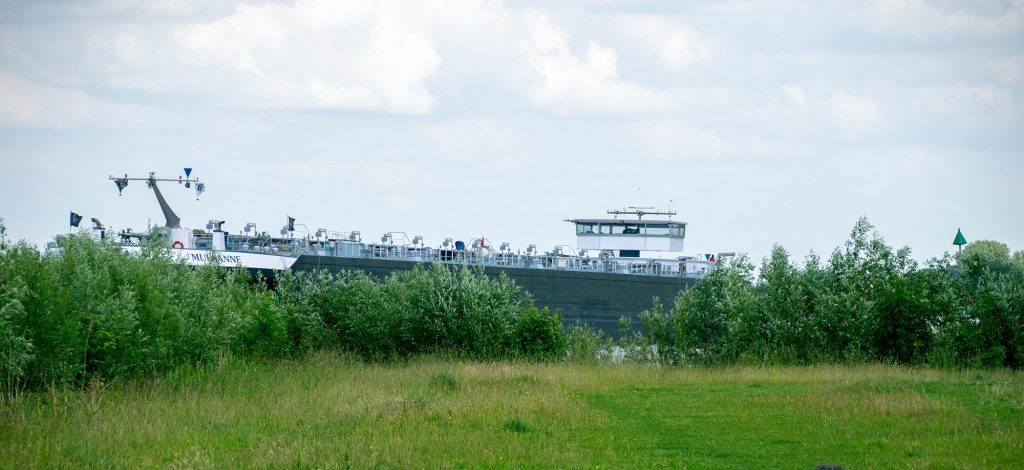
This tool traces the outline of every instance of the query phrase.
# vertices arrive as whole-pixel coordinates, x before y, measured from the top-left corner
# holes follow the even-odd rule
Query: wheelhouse
[[[639,251],[682,251],[686,227],[686,223],[672,220],[584,219],[569,220],[576,225],[577,247],[582,250],[608,250],[619,251],[618,256],[639,256]]]

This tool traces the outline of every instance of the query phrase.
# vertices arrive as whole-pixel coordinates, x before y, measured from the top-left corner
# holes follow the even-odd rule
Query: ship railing
[[[347,257],[433,263],[437,263],[504,268],[521,268],[589,272],[601,272],[664,277],[687,277],[696,278],[703,277],[704,273],[686,270],[681,263],[665,260],[633,258],[598,258],[557,255],[526,255],[509,252],[492,252],[488,254],[472,250],[460,250],[388,244],[368,244],[347,243],[332,245],[316,245],[307,253],[323,256]]]
[[[311,253],[311,245],[307,239],[282,239],[265,236],[230,235],[224,248],[228,251],[236,251],[285,256],[297,256],[304,254]],[[207,249],[212,242],[209,236],[196,236],[196,248]]]
[[[343,239],[312,240],[298,239],[274,239],[266,237],[244,237],[235,235],[229,238],[227,249],[233,251],[248,251],[288,256],[310,255],[330,257],[359,258],[491,267],[502,268],[522,268],[582,272],[598,272],[663,277],[702,278],[706,272],[687,270],[684,263],[677,263],[673,260],[658,260],[654,259],[603,257],[599,258],[552,254],[524,254],[507,251],[499,252],[469,249],[460,250],[406,245],[364,243]]]

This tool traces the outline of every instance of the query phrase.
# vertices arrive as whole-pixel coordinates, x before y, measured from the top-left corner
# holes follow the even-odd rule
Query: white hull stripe
[[[212,256],[216,256],[220,267],[240,267],[258,269],[285,270],[290,268],[296,261],[295,257],[245,252],[233,252],[229,251],[214,253],[210,251],[191,249],[171,249],[172,256],[177,260],[182,260],[191,265],[204,265],[209,263]],[[141,252],[141,247],[125,247],[126,252],[137,254]]]

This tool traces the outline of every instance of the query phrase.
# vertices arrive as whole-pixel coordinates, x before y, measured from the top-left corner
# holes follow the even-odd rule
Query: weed
[[[532,428],[523,421],[518,418],[512,418],[504,420],[502,427],[506,430],[517,433],[524,433],[531,432]]]
[[[448,393],[458,391],[460,388],[460,384],[457,378],[450,372],[447,371],[438,373],[431,377],[430,382],[430,387]]]

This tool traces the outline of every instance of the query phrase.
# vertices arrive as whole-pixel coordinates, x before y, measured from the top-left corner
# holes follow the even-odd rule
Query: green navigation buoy
[[[958,246],[958,252],[962,252],[962,246],[968,243],[967,242],[959,227],[955,238],[953,242],[954,245]]]

